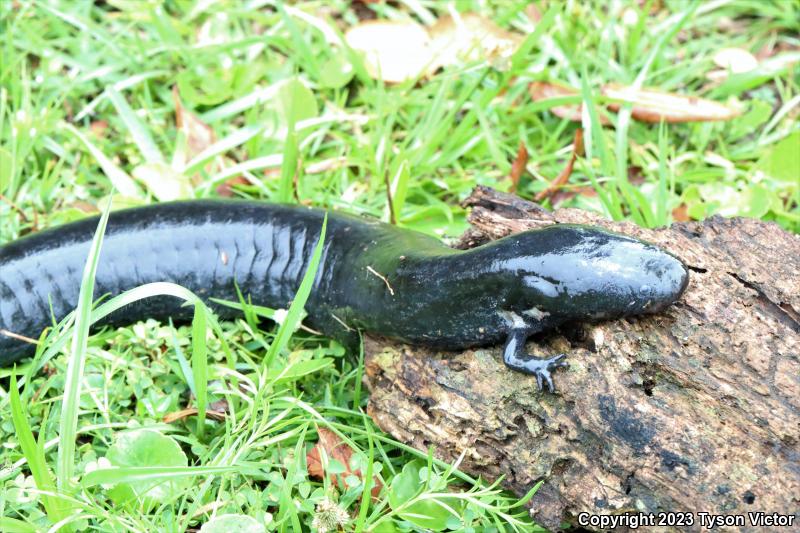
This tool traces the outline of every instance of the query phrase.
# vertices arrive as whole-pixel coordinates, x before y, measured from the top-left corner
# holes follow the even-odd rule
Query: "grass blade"
[[[190,476],[211,476],[229,473],[237,471],[238,467],[230,466],[187,467],[183,466],[177,467],[160,466],[156,467],[115,467],[95,469],[81,478],[80,485],[83,489],[103,484],[136,483],[151,481],[155,483],[161,483],[167,480]]]
[[[658,154],[658,185],[656,199],[656,226],[664,226],[669,223],[668,208],[669,197],[667,189],[667,148],[668,144],[667,125],[663,120],[659,125]]]
[[[147,72],[139,73],[117,82],[112,85],[118,92],[135,86],[150,79],[170,75],[170,71],[166,70],[155,70]],[[93,99],[78,112],[72,120],[75,123],[79,123],[86,117],[92,114],[98,105],[108,98],[108,94],[105,91]]]
[[[588,85],[588,75],[584,67],[581,78],[581,89],[583,101],[583,119],[585,154],[587,163],[586,170],[593,186],[602,204],[610,215],[616,220],[621,219],[623,215],[620,208],[615,187],[611,187],[610,195],[607,195],[605,190],[596,178],[594,170],[591,164],[596,148],[601,164],[601,169],[604,175],[608,175],[612,172],[601,124],[594,103],[591,91]]]
[[[143,194],[134,180],[125,172],[115,164],[87,138],[78,130],[69,124],[65,124],[66,129],[73,133],[84,145],[100,166],[103,172],[117,191],[124,196],[138,198],[142,198]]]
[[[357,520],[355,526],[357,532],[363,531],[371,501],[372,491],[374,480],[373,481],[374,449],[374,445],[373,432],[369,424],[365,423],[365,430],[367,434],[368,443],[367,462],[363,475],[363,491],[361,497],[361,503]]]
[[[31,428],[22,406],[15,373],[11,374],[9,394],[13,425],[23,453],[26,458],[38,490],[50,492],[55,492],[55,485],[51,474],[48,470],[43,447],[39,446],[34,438]],[[48,516],[53,523],[57,523],[67,515],[61,503],[54,500],[51,496],[42,495],[42,501]],[[3,526],[0,530],[7,531],[12,529]]]
[[[59,442],[57,464],[57,483],[59,489],[69,492],[72,486],[72,478],[74,471],[74,458],[81,384],[85,363],[88,334],[90,326],[96,270],[99,262],[101,247],[108,220],[111,202],[110,201],[98,224],[83,274],[76,313],[72,344],[65,379],[65,385],[59,429]]]
[[[23,521],[6,517],[0,517],[0,531],[7,533],[36,533],[38,530],[34,527]]]
[[[171,331],[172,335],[173,345],[178,362],[188,387],[192,395],[197,396],[194,384],[193,372],[189,362],[187,360],[181,348],[178,340],[177,333],[172,323],[172,320],[170,320]]]
[[[165,163],[164,158],[146,127],[128,104],[124,97],[117,91],[113,85],[110,85],[105,88],[109,98],[125,124],[139,150],[147,163]]]
[[[208,381],[207,352],[208,352],[206,340],[207,330],[207,313],[206,306],[200,302],[196,302],[194,308],[194,316],[192,324],[192,371],[194,387],[198,412],[197,419],[197,434],[198,438],[202,437],[205,424],[205,419],[207,404],[207,387]]]
[[[251,93],[221,105],[201,115],[199,119],[208,124],[221,121],[232,117],[257,106],[261,106],[274,99],[280,90],[281,84],[273,84],[268,86],[255,88]]]
[[[283,203],[291,202],[293,181],[298,170],[298,164],[297,135],[295,131],[294,122],[289,122],[289,131],[286,138],[284,149],[282,157],[280,183],[277,200]]]
[[[221,154],[246,142],[263,131],[263,126],[249,126],[235,131],[229,135],[213,144],[189,161],[183,171],[184,175],[192,175],[200,170],[208,161]]]
[[[309,424],[305,424],[295,446],[294,460],[288,466],[279,499],[280,503],[278,517],[278,522],[289,520],[292,525],[291,531],[302,531],[296,505],[295,507],[292,497],[292,488],[295,482],[296,477],[296,473],[302,466],[302,462],[305,458],[304,450],[305,440],[305,436]]]

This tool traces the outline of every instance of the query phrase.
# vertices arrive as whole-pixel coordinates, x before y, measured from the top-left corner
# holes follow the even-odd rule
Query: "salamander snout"
[[[585,264],[571,284],[571,293],[576,304],[587,311],[586,318],[599,319],[608,319],[625,316],[659,313],[678,300],[688,285],[688,271],[679,259],[651,244],[622,237],[613,236],[598,244],[582,256]],[[576,315],[578,310],[572,306]]]
[[[641,280],[642,284],[639,290],[639,295],[635,300],[635,313],[658,313],[679,299],[687,286],[689,277],[687,269],[680,260],[665,252],[655,249],[652,257],[643,260]]]
[[[563,319],[601,320],[641,314],[658,313],[676,301],[687,287],[688,271],[680,260],[655,245],[626,236],[587,226],[556,225],[549,228],[516,235],[519,254],[502,262],[502,270],[512,272],[520,281],[516,288],[519,309],[535,308]]]

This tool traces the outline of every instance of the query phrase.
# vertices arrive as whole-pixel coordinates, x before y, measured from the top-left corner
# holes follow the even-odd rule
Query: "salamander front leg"
[[[550,371],[560,367],[569,367],[568,363],[564,359],[567,354],[560,354],[550,358],[535,358],[526,353],[524,349],[526,340],[531,333],[529,329],[515,329],[510,331],[509,335],[504,348],[504,362],[511,369],[536,376],[539,391],[543,389],[543,381],[547,384],[549,391],[554,393],[555,389]]]

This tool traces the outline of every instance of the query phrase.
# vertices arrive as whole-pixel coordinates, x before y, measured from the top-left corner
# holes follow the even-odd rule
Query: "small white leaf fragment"
[[[391,83],[399,83],[421,76],[432,61],[430,36],[424,27],[412,21],[385,21],[369,21],[350,28],[344,36],[348,45],[355,50],[363,53],[365,67],[371,77]]]
[[[163,163],[146,163],[136,167],[133,171],[133,176],[145,185],[148,190],[160,201],[169,201],[189,198],[193,196],[193,190],[189,178],[183,174],[176,171],[167,164]]]
[[[282,325],[284,322],[289,312],[285,309],[276,309],[273,315],[273,319],[277,324]]]
[[[246,515],[236,514],[224,514],[216,516],[201,526],[200,533],[229,533],[233,532],[240,533],[263,533],[267,530],[263,525],[254,518]]]
[[[510,58],[523,40],[523,35],[502,29],[489,19],[475,13],[454,13],[438,19],[429,29],[411,20],[380,20],[363,22],[349,29],[345,35],[345,40],[350,47],[363,54],[366,70],[373,77],[393,84],[433,75],[440,68],[472,61],[486,60],[495,68],[502,70],[509,66]]]
[[[746,50],[739,48],[723,48],[716,52],[713,57],[714,63],[722,69],[730,70],[733,74],[747,72],[758,67],[758,61],[755,56]]]

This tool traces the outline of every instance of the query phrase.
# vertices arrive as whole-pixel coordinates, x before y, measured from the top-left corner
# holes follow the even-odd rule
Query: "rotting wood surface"
[[[582,210],[564,209],[550,213],[526,201],[485,188],[477,188],[469,199],[471,228],[458,244],[465,248],[492,238],[553,223],[590,223],[652,242],[680,257],[690,267],[690,285],[681,300],[661,315],[585,325],[542,336],[527,345],[529,352],[540,357],[566,351],[571,368],[555,372],[556,394],[538,393],[534,378],[506,369],[498,347],[453,353],[432,351],[372,338],[366,339],[366,381],[371,391],[369,413],[379,426],[397,438],[423,450],[434,444],[438,458],[451,461],[467,450],[462,469],[490,480],[505,475],[505,486],[521,496],[540,480],[545,482],[530,503],[535,521],[553,530],[565,521],[576,526],[579,512],[596,514],[691,512],[696,525],[671,529],[699,531],[699,513],[730,515],[761,511],[795,516],[794,525],[800,527],[800,238],[766,221],[714,217],[701,223],[676,224],[667,229],[648,230],[626,222],[612,222]],[[748,522],[743,531],[767,531]]]

